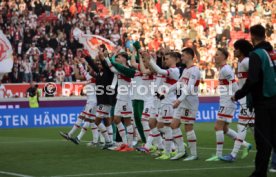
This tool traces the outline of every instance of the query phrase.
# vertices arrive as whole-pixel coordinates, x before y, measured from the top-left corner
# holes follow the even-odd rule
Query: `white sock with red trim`
[[[145,120],[142,120],[142,124],[144,133],[146,140],[148,139],[150,132],[149,122]]]
[[[146,144],[144,146],[145,148],[150,149],[152,147],[153,141],[154,139],[152,135],[152,131],[150,131],[150,133],[146,141]]]
[[[190,147],[191,155],[196,156],[197,156],[197,140],[196,135],[194,130],[190,131],[186,133],[187,139],[189,146]]]
[[[156,127],[152,129],[151,132],[151,133],[153,140],[152,144],[156,145],[158,148],[159,149],[164,149],[164,147],[162,141],[161,135],[157,128],[158,127]]]
[[[108,132],[109,138],[110,136],[110,141],[113,142],[113,129],[111,124],[110,126],[106,127]]]
[[[217,142],[216,149],[216,155],[219,157],[223,156],[222,155],[224,140],[224,134],[223,130],[218,130],[220,131],[216,131],[216,144]]]
[[[87,132],[88,128],[90,128],[91,123],[89,122],[85,122],[83,126],[82,127],[81,131],[77,137],[80,141],[86,132]]]
[[[91,123],[91,127],[93,136],[93,143],[98,143],[99,139],[99,133],[97,125],[95,123]]]
[[[240,124],[237,125],[238,133],[238,134],[234,144],[234,147],[231,153],[232,156],[235,157],[236,157],[245,139],[247,131],[245,126]]]
[[[164,131],[165,143],[165,152],[168,156],[171,152],[172,146],[173,135],[172,137],[172,128],[168,126],[165,126],[164,129],[165,133]]]
[[[77,120],[71,130],[69,131],[68,136],[70,137],[74,134],[77,129],[79,129],[81,124],[83,120],[78,117]]]
[[[237,132],[230,128],[228,128],[228,133],[227,131],[226,135],[234,140],[235,140],[237,136]]]
[[[184,142],[182,132],[180,128],[177,128],[172,130],[174,142],[176,143],[178,153],[185,152]]]
[[[103,136],[105,140],[105,143],[110,143],[111,142],[110,138],[108,134],[108,132],[104,124],[102,123],[101,122],[98,126],[98,127],[101,132],[101,133]]]
[[[128,127],[127,125],[127,143],[129,147],[132,147],[133,146],[132,142],[133,144],[134,133],[134,129],[133,125],[129,125]]]
[[[123,125],[121,121],[118,125],[117,123],[117,127],[120,135],[124,144],[127,144],[127,141],[125,129],[124,125]]]

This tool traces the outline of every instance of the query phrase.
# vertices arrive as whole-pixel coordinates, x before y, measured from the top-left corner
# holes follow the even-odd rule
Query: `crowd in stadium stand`
[[[82,1],[64,0],[2,0],[0,6],[0,27],[11,42],[14,49],[14,66],[11,72],[3,78],[2,83],[18,83],[34,81],[39,82],[55,82],[76,81],[73,59],[82,57],[81,45],[73,38],[72,29],[77,26],[86,33],[99,35],[111,40],[116,44],[124,46],[127,51],[133,42],[138,40],[144,49],[152,50],[162,55],[167,49],[180,51],[184,47],[191,47],[195,50],[197,62],[201,69],[203,78],[212,79],[217,77],[217,72],[212,60],[217,47],[227,47],[232,55],[232,43],[239,38],[249,39],[249,27],[256,24],[260,23],[266,27],[268,40],[276,47],[276,2],[272,0],[263,1],[259,0],[200,0],[196,1],[190,0],[150,0],[146,1],[124,0],[103,1],[89,0]],[[229,63],[233,63],[234,59],[231,55]],[[233,64],[234,70],[238,67]]]

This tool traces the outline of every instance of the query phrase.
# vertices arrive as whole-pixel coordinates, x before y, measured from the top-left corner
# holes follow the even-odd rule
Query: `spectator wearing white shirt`
[[[239,3],[237,7],[238,11],[238,15],[241,16],[243,15],[245,8],[244,4],[243,3]]]
[[[28,83],[33,81],[32,74],[32,70],[31,72],[32,67],[32,63],[26,56],[23,61],[22,65],[24,69],[24,82],[27,82]]]
[[[32,43],[32,46],[27,50],[26,55],[30,56],[32,58],[36,55],[40,55],[41,53],[39,49],[35,46],[35,43]]]
[[[59,83],[64,82],[65,76],[65,72],[61,66],[58,66],[58,69],[57,69],[55,74],[56,78],[56,82]]]
[[[53,48],[51,48],[47,43],[47,48],[46,46],[45,50],[46,53],[47,59],[52,59],[54,52]]]

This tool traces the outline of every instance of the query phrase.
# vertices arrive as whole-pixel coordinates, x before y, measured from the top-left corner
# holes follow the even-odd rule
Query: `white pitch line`
[[[52,177],[71,177],[88,176],[102,176],[115,175],[132,174],[149,173],[154,173],[171,172],[188,171],[210,170],[227,169],[239,169],[252,168],[255,166],[245,166],[241,167],[219,167],[205,168],[201,168],[183,169],[179,169],[161,170],[156,170],[138,171],[133,171],[117,172],[99,173],[83,174],[67,175],[51,176]]]
[[[10,175],[11,176],[24,177],[33,177],[33,176],[22,174],[10,172],[2,171],[0,171],[0,174]]]
[[[66,140],[58,139],[43,139],[41,140],[33,140],[21,141],[23,140],[18,141],[14,141],[0,142],[0,144],[10,144],[25,143],[39,143],[48,142],[46,143],[51,142],[67,142]],[[209,150],[214,150],[217,148],[207,147],[198,147],[198,149]],[[254,150],[250,150],[250,152],[253,152],[254,153],[258,151]],[[222,149],[225,150],[231,150],[233,149],[227,148]],[[83,141],[81,142],[86,143],[90,142],[92,141]]]

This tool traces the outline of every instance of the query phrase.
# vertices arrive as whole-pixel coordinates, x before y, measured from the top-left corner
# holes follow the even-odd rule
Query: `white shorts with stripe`
[[[132,116],[132,105],[130,101],[117,100],[114,111],[114,115],[117,116],[124,118],[131,118]]]
[[[240,110],[238,118],[238,123],[243,124],[254,124],[255,122],[255,116],[254,112],[250,112],[249,108],[246,107],[246,105],[241,105],[240,108]]]
[[[197,110],[193,110],[182,107],[179,107],[175,110],[173,118],[178,119],[182,120],[181,121],[181,123],[188,124],[194,124],[196,119]]]
[[[108,118],[110,117],[111,105],[105,105],[101,104],[97,106],[96,117],[101,118]]]
[[[231,123],[236,109],[232,107],[230,107],[220,106],[217,116],[217,120],[219,120],[223,121],[227,123]]]
[[[86,104],[86,105],[84,109],[81,113],[81,116],[83,116],[87,119],[91,120],[95,120],[96,115],[97,105],[95,102],[89,102],[87,103]]]
[[[154,101],[153,105],[154,104],[152,109],[152,113],[153,115],[149,118],[158,119],[161,105],[161,102],[158,98],[154,97]]]
[[[150,118],[155,117],[154,102],[155,101],[151,100],[149,101],[145,101],[144,103],[144,107],[142,115],[142,121],[145,120],[143,121],[148,121],[149,119]]]
[[[161,104],[161,106],[159,111],[158,120],[157,118],[158,122],[168,123],[171,123],[174,115],[174,111],[173,106],[172,104]]]

